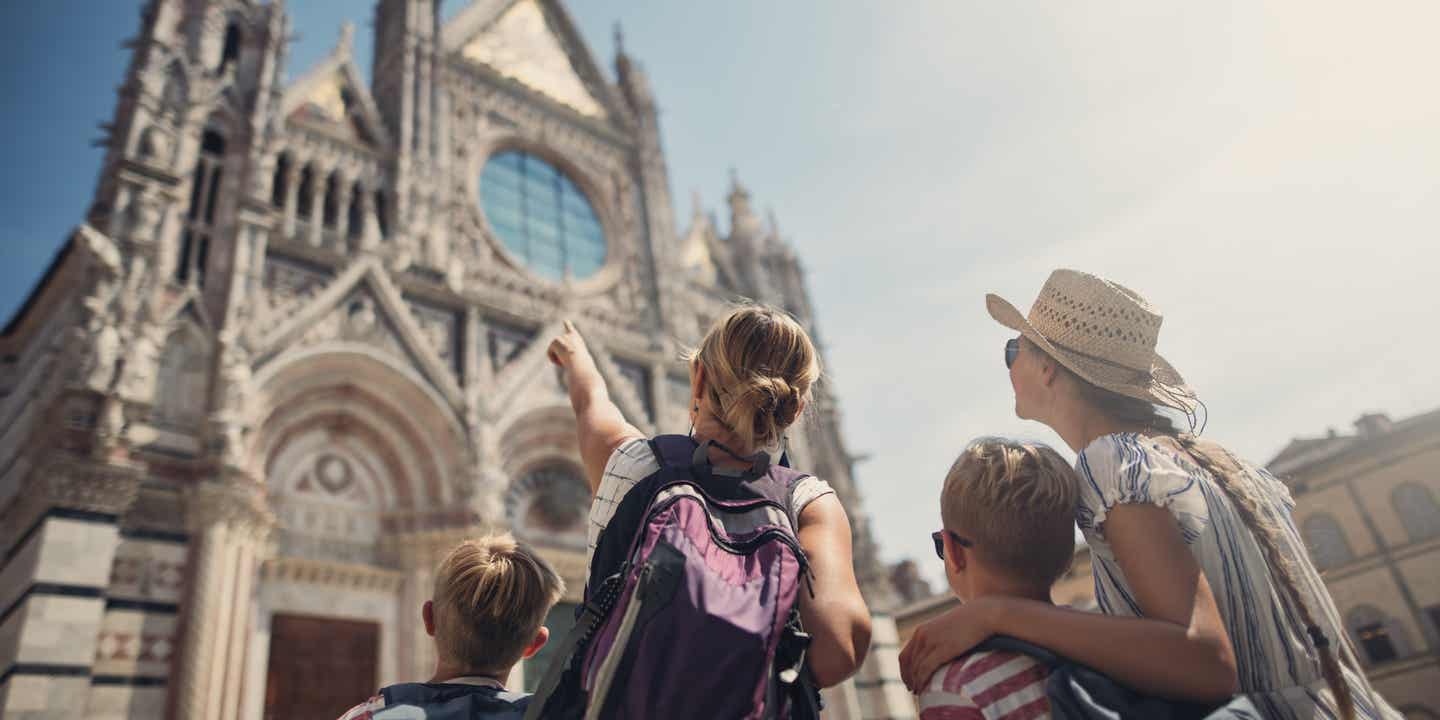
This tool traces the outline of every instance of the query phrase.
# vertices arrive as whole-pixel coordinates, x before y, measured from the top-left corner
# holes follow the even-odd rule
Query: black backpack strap
[[[524,716],[524,720],[538,720],[544,716],[546,706],[555,694],[567,672],[579,672],[578,664],[581,658],[577,650],[588,641],[606,614],[591,598],[581,608],[577,621],[553,655],[545,674],[530,701]]]

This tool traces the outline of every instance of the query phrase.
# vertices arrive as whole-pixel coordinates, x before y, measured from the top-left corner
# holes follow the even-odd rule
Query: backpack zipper
[[[807,582],[813,582],[808,559],[796,538],[790,533],[781,528],[767,528],[753,537],[741,542],[733,542],[720,535],[707,511],[706,513],[706,526],[713,541],[723,549],[732,554],[743,555],[750,549],[774,537],[791,549],[800,565],[801,572],[807,578]],[[682,495],[667,500],[647,513],[647,519],[665,510],[686,497]],[[765,500],[756,502],[778,507],[773,501]],[[813,598],[813,586],[810,592]]]

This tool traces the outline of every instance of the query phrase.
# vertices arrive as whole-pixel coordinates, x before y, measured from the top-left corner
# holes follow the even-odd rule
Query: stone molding
[[[188,530],[193,534],[199,534],[214,526],[224,526],[241,537],[257,544],[265,542],[277,521],[259,490],[245,487],[238,481],[203,481],[185,490],[186,520]]]
[[[140,484],[140,471],[132,466],[93,462],[71,457],[61,457],[31,472],[28,480],[9,507],[0,512],[0,551],[8,551],[37,520],[53,507],[116,516],[124,515],[135,502]]]
[[[403,572],[367,565],[352,564],[288,557],[276,557],[265,561],[260,568],[261,581],[276,582],[290,582],[314,584],[347,590],[389,592],[398,591],[406,576]]]

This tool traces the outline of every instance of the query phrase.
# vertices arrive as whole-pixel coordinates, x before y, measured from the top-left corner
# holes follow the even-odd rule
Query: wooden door
[[[364,701],[376,693],[379,646],[379,627],[377,623],[306,616],[277,614],[272,617],[264,720],[326,720],[337,718],[351,707]]]

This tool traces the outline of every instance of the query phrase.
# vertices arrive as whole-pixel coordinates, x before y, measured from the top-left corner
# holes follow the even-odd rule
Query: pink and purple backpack
[[[661,468],[627,492],[600,538],[590,567],[585,602],[529,707],[526,718],[818,718],[819,698],[804,663],[810,637],[802,631],[798,607],[801,588],[809,579],[808,561],[798,542],[791,493],[805,474],[771,462],[765,453],[742,459],[752,464],[745,472],[714,468],[708,461],[710,447],[725,447],[672,434],[649,441]]]

